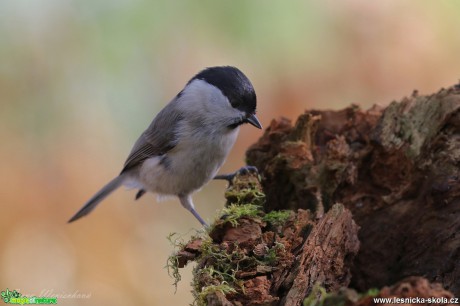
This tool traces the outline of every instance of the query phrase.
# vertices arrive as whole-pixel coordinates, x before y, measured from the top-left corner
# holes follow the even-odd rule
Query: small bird
[[[263,128],[256,116],[256,93],[250,81],[239,69],[230,66],[209,67],[196,74],[177,95],[158,113],[149,126],[141,135],[135,143],[119,175],[112,180],[93,196],[68,222],[72,222],[90,213],[103,199],[120,186],[138,189],[137,199],[147,192],[177,196],[182,206],[191,212],[203,226],[207,224],[196,211],[192,199],[192,194],[201,188],[212,179],[229,177],[224,175],[216,176],[234,144],[238,134],[240,125],[248,123],[260,129]]]

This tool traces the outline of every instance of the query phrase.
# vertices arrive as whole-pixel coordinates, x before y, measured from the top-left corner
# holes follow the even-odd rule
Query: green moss
[[[220,218],[231,223],[233,227],[238,225],[238,220],[242,217],[248,217],[252,218],[259,217],[262,212],[262,207],[258,205],[250,204],[239,205],[237,204],[232,204],[222,209],[221,213],[222,217]]]
[[[256,205],[263,205],[265,202],[265,194],[255,189],[247,188],[239,190],[233,189],[229,189],[225,192],[225,196],[228,201],[228,204],[232,204],[243,205],[249,203]]]
[[[206,305],[208,295],[219,292],[225,295],[232,294],[244,294],[244,280],[238,277],[239,271],[269,271],[278,264],[279,258],[283,257],[286,248],[283,244],[276,242],[270,247],[266,246],[266,251],[262,254],[258,256],[252,252],[248,252],[244,250],[236,243],[226,242],[230,245],[225,246],[215,243],[209,235],[209,231],[200,231],[191,239],[201,239],[201,246],[196,258],[194,259],[198,264],[193,270],[193,274],[192,293],[194,297],[194,305]],[[225,222],[230,222],[233,226],[237,226],[239,218],[246,217],[264,219],[269,223],[274,224],[282,224],[291,216],[289,211],[275,211],[263,216],[262,206],[250,204],[240,205],[233,204],[222,209],[221,213],[225,218]],[[174,279],[174,284],[176,287],[181,278],[178,267],[180,259],[176,252],[168,258],[167,266],[169,275]],[[173,233],[167,237],[175,249],[183,249],[186,244],[180,235]]]
[[[325,288],[324,288],[318,284],[315,284],[310,294],[305,298],[303,302],[303,306],[323,306],[324,302],[328,295]]]
[[[174,285],[176,290],[177,290],[177,284],[180,282],[181,278],[178,265],[179,265],[177,253],[175,251],[173,254],[168,257],[167,261],[166,266],[165,266],[168,272],[168,275],[174,279],[174,283],[172,284]],[[169,242],[173,245],[174,249],[179,249],[183,248],[185,244],[184,242],[180,237],[178,233],[170,233],[167,238]]]
[[[280,257],[285,250],[284,245],[276,242],[270,247],[266,247],[266,252],[262,255],[258,256],[252,253],[248,253],[242,249],[235,243],[227,247],[217,244],[209,237],[209,230],[199,232],[191,239],[201,239],[201,247],[195,260],[198,264],[193,270],[193,274],[192,293],[194,297],[194,304],[199,306],[207,304],[207,297],[211,294],[219,292],[225,295],[231,294],[244,293],[244,280],[237,277],[239,271],[270,271],[278,262]],[[250,204],[240,205],[232,204],[222,209],[221,213],[225,222],[229,222],[234,226],[238,226],[238,220],[243,217],[256,218],[262,219],[271,224],[283,224],[290,216],[290,211],[274,211],[263,216],[262,206]],[[169,275],[174,279],[174,284],[177,288],[177,283],[181,280],[181,276],[179,272],[179,260],[178,253],[176,252],[168,258],[167,266]],[[168,239],[173,246],[177,250],[183,249],[186,244],[180,235],[173,233],[168,236]]]
[[[240,263],[244,261],[247,257],[238,246],[230,253],[216,245],[215,246],[210,239],[202,244],[201,252],[202,252],[198,262],[203,262],[207,264],[204,267],[200,265],[194,268],[193,272],[194,276],[192,285],[193,289],[192,293],[195,299],[195,304],[200,305],[206,305],[206,299],[208,295],[219,291],[224,294],[235,293],[239,290],[243,290],[243,281],[236,278],[236,273],[242,268]]]
[[[277,263],[279,254],[284,251],[284,245],[276,242],[271,248],[267,248],[265,253],[259,257],[240,248],[238,244],[230,242],[223,244],[215,243],[209,235],[215,230],[215,226],[222,226],[228,222],[234,227],[238,226],[240,218],[248,218],[261,220],[264,216],[263,207],[265,200],[265,194],[261,191],[260,178],[254,175],[244,175],[235,177],[226,192],[227,206],[220,211],[218,220],[204,231],[198,233],[193,239],[200,238],[201,246],[194,259],[198,264],[193,270],[192,292],[195,305],[206,305],[207,297],[211,294],[219,292],[225,295],[231,294],[244,293],[243,280],[236,277],[240,271],[257,271],[261,269],[269,270]],[[178,251],[168,258],[167,266],[169,274],[174,280],[174,286],[181,280],[178,267],[182,259],[178,257]],[[266,221],[271,224],[283,224],[291,214],[286,211],[267,213]],[[178,234],[171,234],[168,239],[176,250],[183,249],[186,244]]]
[[[170,233],[167,237],[168,240],[173,247],[175,251],[168,257],[167,262],[165,268],[167,269],[168,275],[174,279],[173,285],[177,291],[177,285],[181,280],[181,276],[179,270],[179,257],[177,252],[185,247],[186,243],[183,236],[179,234],[174,232],[175,233]],[[195,239],[208,240],[210,241],[210,238],[204,230],[196,231],[196,233],[190,238],[190,242]]]
[[[278,262],[278,255],[280,251],[285,251],[285,246],[281,243],[275,242],[273,246],[269,249],[268,250],[267,254],[265,255],[262,261],[263,264],[266,264],[272,266],[276,265]]]
[[[288,210],[280,210],[278,211],[272,211],[266,214],[265,215],[262,219],[264,221],[270,224],[270,225],[277,226],[284,225],[284,223],[288,220],[291,215],[292,212]]]
[[[265,203],[266,197],[262,190],[260,183],[260,176],[257,174],[250,173],[252,174],[247,174],[239,175],[235,176],[225,193],[225,196],[227,200],[227,206],[232,204],[243,205],[245,204],[262,205]]]
[[[200,287],[200,291],[194,290],[196,291],[193,292],[197,294],[193,297],[195,298],[194,304],[200,306],[204,306],[208,304],[207,301],[207,296],[214,293],[219,292],[220,292],[225,295],[231,293],[236,293],[236,290],[231,286],[225,283],[223,283],[219,285],[212,285],[201,288]]]
[[[181,276],[179,270],[178,263],[178,256],[174,254],[168,257],[166,266],[168,273],[168,275],[174,279],[173,285],[175,286],[175,290],[177,290],[177,285],[180,281],[181,280]]]
[[[376,297],[378,294],[379,296],[380,290],[376,288],[372,288],[370,289],[366,292],[362,294],[360,294],[361,299],[362,298],[370,296],[371,297]]]

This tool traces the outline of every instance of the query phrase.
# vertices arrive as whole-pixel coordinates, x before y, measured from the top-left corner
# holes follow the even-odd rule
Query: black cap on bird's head
[[[219,89],[223,95],[227,97],[232,106],[237,109],[246,113],[245,123],[249,123],[257,128],[261,129],[262,127],[255,115],[257,100],[255,91],[250,81],[240,70],[235,67],[229,66],[220,66],[216,67],[210,67],[203,70],[193,77],[189,82],[189,83],[196,79],[203,80]]]

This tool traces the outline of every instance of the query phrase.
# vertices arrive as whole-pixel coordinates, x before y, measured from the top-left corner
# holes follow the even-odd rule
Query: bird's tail
[[[68,222],[72,222],[88,214],[104,199],[111,193],[116,189],[121,186],[124,180],[124,175],[120,175],[115,178],[108,183],[89,200],[85,204]]]

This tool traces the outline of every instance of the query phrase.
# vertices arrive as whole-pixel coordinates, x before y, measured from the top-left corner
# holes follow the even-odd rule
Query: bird
[[[206,68],[199,72],[187,82],[185,86],[153,119],[151,123],[136,141],[118,176],[110,181],[83,205],[83,206],[68,222],[73,222],[92,212],[97,205],[116,189],[122,186],[137,189],[136,200],[147,192],[155,193],[161,196],[177,196],[182,206],[189,211],[204,226],[208,225],[196,210],[191,196],[212,179],[228,178],[228,175],[216,175],[226,159],[237,138],[240,126],[247,123],[259,129],[263,129],[256,115],[257,98],[253,85],[245,74],[234,66],[216,66]]]

